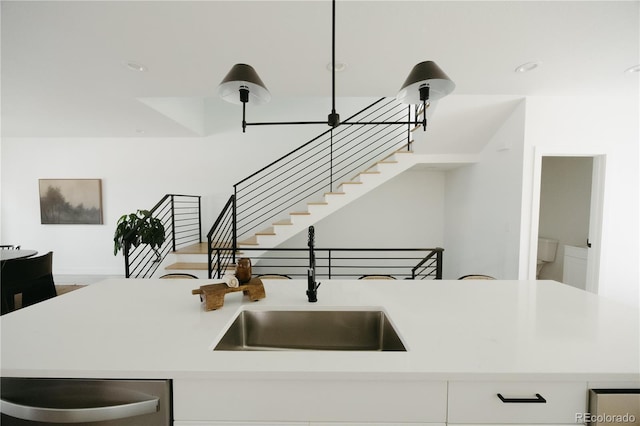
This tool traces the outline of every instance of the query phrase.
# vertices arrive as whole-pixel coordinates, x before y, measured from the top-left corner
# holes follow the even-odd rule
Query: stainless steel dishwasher
[[[110,380],[8,378],[2,377],[0,385],[0,406],[1,418],[0,423],[4,426],[14,426],[64,424],[88,424],[94,426],[164,426],[172,424],[171,400],[171,382],[167,380]]]
[[[640,425],[640,389],[591,389],[589,392],[589,412],[585,423],[591,426],[635,426]]]

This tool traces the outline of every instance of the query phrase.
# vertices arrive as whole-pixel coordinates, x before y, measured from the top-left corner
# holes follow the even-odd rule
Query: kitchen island
[[[240,293],[227,294],[223,308],[206,313],[191,290],[214,280],[136,280],[114,279],[95,284],[2,317],[1,373],[3,377],[30,377],[172,379],[175,425],[213,424],[217,421],[326,422],[517,423],[575,423],[575,413],[586,410],[586,389],[597,387],[640,387],[640,318],[638,310],[553,281],[323,281],[315,304],[306,302],[306,280],[265,280],[267,298],[253,303]],[[346,310],[378,307],[387,313],[408,350],[402,352],[305,351],[212,351],[240,310]],[[543,395],[545,404],[508,404],[496,398],[497,393],[521,397]]]

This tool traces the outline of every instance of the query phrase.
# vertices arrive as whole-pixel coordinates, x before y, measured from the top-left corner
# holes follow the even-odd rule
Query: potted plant
[[[158,250],[166,240],[165,233],[165,229],[160,219],[153,217],[149,210],[139,210],[135,213],[124,215],[118,220],[114,237],[114,255],[117,255],[118,251],[123,250],[126,242],[135,247],[141,244],[149,244],[156,254],[156,261],[162,260]]]

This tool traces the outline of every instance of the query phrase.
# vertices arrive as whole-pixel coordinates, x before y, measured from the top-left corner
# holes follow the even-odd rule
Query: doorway
[[[555,257],[544,262],[537,261],[536,275],[538,279],[548,279],[558,281],[578,288],[596,293],[598,286],[598,277],[600,253],[599,246],[601,231],[601,223],[604,156],[542,155],[541,160],[539,209],[538,214],[538,237],[557,243]]]

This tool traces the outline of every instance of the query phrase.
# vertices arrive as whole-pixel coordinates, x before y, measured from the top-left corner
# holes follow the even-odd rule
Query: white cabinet
[[[446,426],[446,423],[399,423],[395,422],[391,423],[365,422],[366,423],[338,422],[228,422],[206,421],[177,421],[172,425],[177,426],[422,426]]]
[[[576,424],[576,413],[585,413],[586,409],[587,382],[450,382],[448,398],[448,424],[526,424]]]
[[[186,426],[189,421],[203,421],[207,424],[225,424],[215,422],[264,422],[268,425],[273,422],[286,424],[300,422],[330,422],[375,424],[380,423],[446,423],[447,381],[389,380],[372,379],[368,380],[325,380],[318,378],[311,380],[225,380],[176,379],[173,383],[174,397],[174,419]]]
[[[484,424],[517,425],[532,424],[577,424],[576,415],[587,411],[587,382],[575,382],[455,381],[385,380],[267,380],[209,380],[183,379],[174,381],[174,410],[175,426],[330,426],[334,425],[357,426],[393,426],[416,425],[435,426]]]
[[[564,382],[558,381],[423,381],[408,377],[403,380],[369,380],[301,379],[297,380],[205,379],[174,379],[173,386],[174,410],[174,426],[420,426],[533,426],[584,425],[582,416],[587,413],[588,389],[600,385],[610,388],[639,388],[640,382],[611,382],[589,383],[581,381]]]
[[[309,426],[309,422],[236,422],[204,421],[174,421],[173,426]]]
[[[374,422],[368,422],[364,423],[358,422],[359,423],[332,422],[311,422],[308,426],[446,426],[446,423],[415,423],[413,422],[409,423],[387,422],[382,423]]]
[[[582,289],[586,289],[588,250],[586,247],[579,247],[564,245],[563,283]]]

